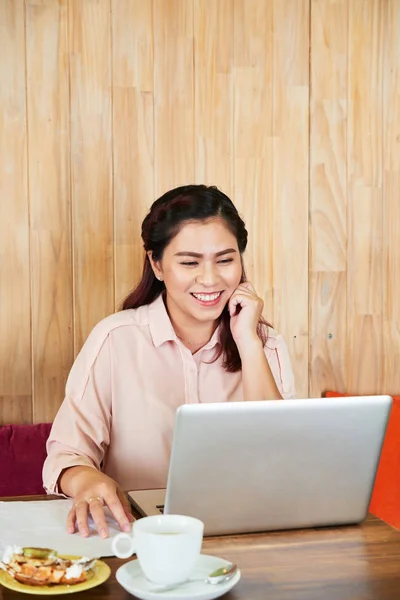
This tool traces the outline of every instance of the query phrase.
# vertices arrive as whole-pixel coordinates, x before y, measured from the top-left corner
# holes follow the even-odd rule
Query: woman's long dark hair
[[[247,232],[245,225],[232,201],[215,186],[195,185],[187,185],[170,190],[153,203],[149,212],[142,223],[142,237],[146,253],[141,281],[122,303],[122,310],[133,309],[153,302],[165,289],[164,283],[156,278],[153,272],[147,252],[151,251],[153,259],[157,261],[161,260],[164,250],[179,231],[183,224],[190,221],[202,221],[218,217],[223,219],[231,232],[236,238],[240,254],[244,254],[247,244]],[[220,318],[220,348],[215,360],[223,353],[223,367],[229,372],[236,372],[241,370],[241,359],[230,329],[230,315],[226,306]],[[266,323],[261,319],[258,329],[258,335],[265,345],[267,334]],[[246,281],[245,273],[243,269],[241,282]]]

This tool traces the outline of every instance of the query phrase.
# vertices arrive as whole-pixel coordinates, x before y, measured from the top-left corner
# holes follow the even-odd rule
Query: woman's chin
[[[197,310],[191,313],[193,318],[200,322],[214,322],[220,318],[224,310],[225,306],[220,307],[216,307]]]

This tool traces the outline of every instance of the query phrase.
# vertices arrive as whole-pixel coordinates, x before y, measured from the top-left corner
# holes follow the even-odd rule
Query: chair
[[[394,527],[400,529],[400,396],[392,396],[393,402],[380,459],[370,504],[369,511],[376,516]],[[343,394],[329,391],[324,394],[325,397],[335,397],[348,396],[352,394]]]
[[[44,461],[46,457],[46,444],[52,423],[42,423],[29,425],[19,425],[15,424],[0,426],[0,497],[41,494],[45,493],[42,483],[42,470]]]

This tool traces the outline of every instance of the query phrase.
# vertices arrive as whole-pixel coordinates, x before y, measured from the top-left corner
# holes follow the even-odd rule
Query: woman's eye
[[[230,263],[234,261],[233,260],[232,258],[227,258],[229,259],[223,259],[219,261],[219,263],[224,264]]]
[[[194,266],[198,264],[196,261],[187,261],[180,263],[185,266]]]

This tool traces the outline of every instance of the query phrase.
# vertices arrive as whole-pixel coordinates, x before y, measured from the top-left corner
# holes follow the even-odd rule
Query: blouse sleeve
[[[274,333],[268,337],[264,350],[277,386],[280,393],[283,399],[294,399],[296,396],[293,370],[292,369],[291,362],[287,346],[281,334]]]
[[[86,466],[101,470],[101,464],[110,441],[111,411],[110,343],[108,337],[101,336],[95,328],[88,338],[72,367],[67,381],[65,398],[55,418],[47,444],[47,456],[43,469],[43,484],[47,493],[59,493],[58,482],[61,472],[68,467],[77,466]]]

